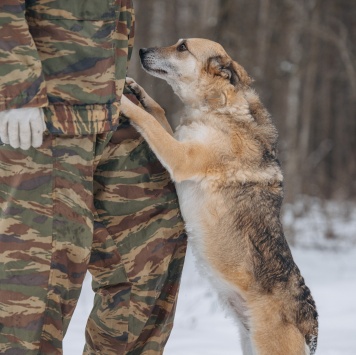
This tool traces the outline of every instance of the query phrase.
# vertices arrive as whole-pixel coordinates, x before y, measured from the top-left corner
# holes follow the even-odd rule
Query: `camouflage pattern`
[[[130,125],[115,133],[96,170],[95,205],[96,212],[94,241],[89,268],[93,276],[93,288],[96,292],[94,307],[87,325],[85,354],[103,354],[107,355],[126,354],[161,354],[172,327],[176,299],[186,246],[186,238],[178,208],[174,186],[166,172],[138,133]]]
[[[80,293],[82,282],[88,268],[92,274],[95,297],[94,307],[87,324],[85,354],[161,354],[171,330],[186,244],[186,239],[173,185],[169,177],[138,133],[119,114],[128,60],[132,52],[135,20],[131,0],[0,0],[0,110],[24,107],[44,107],[48,132],[41,148],[24,151],[4,145],[0,147],[0,353],[10,355],[61,354],[63,339]]]
[[[0,353],[10,355],[61,354],[63,338],[76,304],[87,267],[93,275],[93,288],[96,293],[94,307],[87,324],[85,354],[162,354],[172,326],[177,294],[186,246],[186,239],[173,185],[168,175],[141,137],[125,120],[121,119],[119,128],[115,133],[81,136],[46,135],[42,148],[24,151],[4,145],[0,147],[0,286]]]
[[[37,107],[46,106],[48,102],[45,82],[41,63],[38,52],[33,39],[29,31],[25,16],[25,0],[1,0],[0,5],[0,110],[22,107]]]
[[[62,134],[97,134],[117,129],[118,124],[120,100],[123,91],[128,59],[132,49],[134,34],[134,13],[131,0],[1,0],[0,5],[0,110],[22,107],[44,107],[48,129],[51,133]]]

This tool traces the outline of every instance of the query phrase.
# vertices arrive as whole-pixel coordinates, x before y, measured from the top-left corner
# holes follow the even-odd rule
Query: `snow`
[[[306,283],[311,290],[318,308],[320,328],[317,354],[328,355],[356,355],[356,248],[351,243],[348,247],[319,249],[302,247],[292,248],[293,256],[305,279]],[[212,288],[200,275],[195,268],[194,260],[192,254],[188,251],[183,275],[174,328],[163,355],[242,355],[239,343],[237,328],[230,318],[226,317]],[[64,355],[81,354],[84,343],[84,330],[87,317],[90,311],[93,295],[90,286],[90,280],[88,276],[83,286],[83,291],[64,342]]]

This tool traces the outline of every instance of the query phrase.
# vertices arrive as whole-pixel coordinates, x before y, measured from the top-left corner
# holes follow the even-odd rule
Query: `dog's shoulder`
[[[257,163],[260,161],[276,161],[276,152],[278,136],[277,130],[268,111],[261,102],[259,97],[253,88],[248,87],[236,94],[235,100],[231,99],[232,103],[231,107],[224,108],[225,115],[221,115],[220,120],[221,124],[227,128],[232,139],[233,144],[238,155],[249,161],[254,161]]]

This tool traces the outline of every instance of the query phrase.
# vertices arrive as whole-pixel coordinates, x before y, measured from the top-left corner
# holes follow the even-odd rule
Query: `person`
[[[173,183],[143,139],[120,113],[120,99],[123,92],[133,101],[138,102],[124,85],[128,61],[131,55],[134,36],[134,12],[131,0],[78,0],[72,1],[50,0],[2,0],[0,4],[0,137],[2,143],[0,151],[0,353],[9,355],[62,354],[62,341],[76,305],[87,268],[91,272],[95,294],[94,305],[86,326],[86,342],[83,354],[161,354],[171,331],[186,245],[186,238]]]

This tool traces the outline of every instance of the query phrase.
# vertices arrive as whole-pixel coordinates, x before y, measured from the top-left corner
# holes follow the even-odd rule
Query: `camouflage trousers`
[[[42,147],[25,151],[4,146],[0,148],[0,353],[8,355],[62,354],[62,341],[76,305],[87,268],[92,273],[95,295],[93,309],[87,322],[84,354],[131,354],[161,354],[171,331],[186,245],[186,239],[174,189],[167,174],[143,140],[124,120],[116,133],[75,137],[46,135]]]

